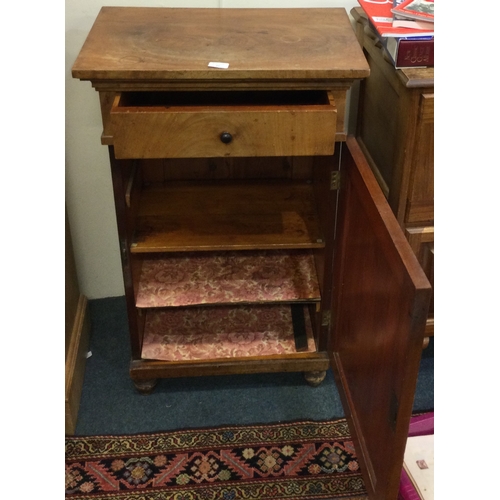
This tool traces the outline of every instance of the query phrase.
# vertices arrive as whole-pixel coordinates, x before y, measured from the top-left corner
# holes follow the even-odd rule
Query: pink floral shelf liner
[[[218,304],[305,301],[320,301],[320,292],[312,252],[308,250],[295,251],[219,252],[175,253],[166,257],[148,258],[143,261],[136,302],[137,308],[173,307],[208,304]]]
[[[230,307],[230,306],[159,309],[147,310],[142,355],[142,359],[173,361],[189,361],[290,354],[296,353],[290,305],[249,306]],[[308,309],[304,307],[308,352],[315,352],[316,350]]]

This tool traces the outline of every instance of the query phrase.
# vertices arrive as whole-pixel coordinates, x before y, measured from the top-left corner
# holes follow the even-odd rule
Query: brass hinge
[[[331,171],[330,182],[330,190],[338,190],[340,187],[341,178],[341,174],[340,171]]]

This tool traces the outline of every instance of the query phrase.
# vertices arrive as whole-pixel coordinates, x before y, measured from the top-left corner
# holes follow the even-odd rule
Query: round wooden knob
[[[233,138],[231,134],[227,132],[223,132],[220,137],[221,141],[226,144],[228,144],[231,142]]]

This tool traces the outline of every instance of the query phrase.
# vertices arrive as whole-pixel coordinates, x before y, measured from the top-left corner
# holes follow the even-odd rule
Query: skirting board
[[[70,343],[66,359],[65,370],[65,430],[66,434],[71,435],[75,432],[76,425],[85,370],[85,367],[89,345],[90,329],[90,322],[87,304],[87,299],[84,295],[80,295],[74,320]]]

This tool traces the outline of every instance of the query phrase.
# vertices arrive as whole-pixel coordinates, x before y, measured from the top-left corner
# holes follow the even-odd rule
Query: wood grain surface
[[[73,67],[73,77],[83,79],[120,79],[124,80],[157,79],[204,79],[215,80],[238,79],[313,79],[336,78],[353,79],[368,76],[369,69],[358,44],[345,9],[210,9],[103,7],[100,12]],[[224,62],[230,64],[227,69],[210,68],[209,62]]]

